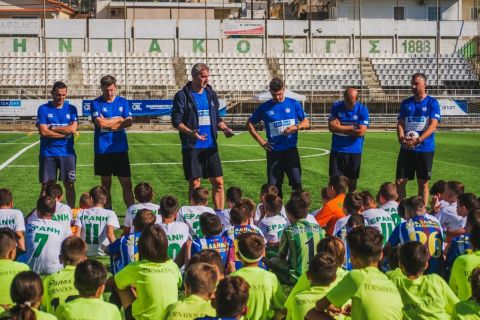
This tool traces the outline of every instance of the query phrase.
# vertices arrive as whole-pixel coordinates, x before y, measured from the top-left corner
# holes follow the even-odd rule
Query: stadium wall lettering
[[[46,51],[53,53],[66,53],[77,57],[83,52],[114,52],[123,53],[125,49],[129,52],[165,53],[176,57],[185,53],[226,52],[245,54],[252,53],[320,53],[359,54],[361,49],[363,55],[399,53],[411,54],[426,53],[435,53],[436,26],[434,21],[399,21],[375,19],[362,19],[362,40],[361,45],[358,21],[312,21],[310,31],[307,21],[286,20],[285,25],[280,21],[268,21],[266,27],[264,21],[252,20],[223,20],[207,20],[206,29],[204,20],[143,20],[95,19],[85,20],[47,20],[45,25]],[[0,19],[0,52],[43,52],[43,40],[39,19]],[[478,34],[478,30],[475,21],[441,21],[440,53],[455,53],[470,39]]]

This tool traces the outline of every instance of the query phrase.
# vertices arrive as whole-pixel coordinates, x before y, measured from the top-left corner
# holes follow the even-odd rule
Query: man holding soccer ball
[[[426,93],[426,76],[421,73],[415,73],[412,77],[411,83],[413,96],[402,101],[397,126],[397,132],[398,140],[401,146],[397,162],[396,177],[397,192],[400,200],[406,198],[406,185],[409,180],[414,179],[416,173],[418,188],[418,195],[423,197],[425,204],[428,202],[429,192],[428,182],[431,178],[431,174],[433,162],[435,145],[434,138],[434,133],[441,118],[439,104],[437,100]]]

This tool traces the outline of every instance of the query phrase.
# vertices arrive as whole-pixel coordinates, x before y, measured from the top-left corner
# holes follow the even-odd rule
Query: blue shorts
[[[70,155],[68,156],[39,156],[39,183],[47,183],[50,181],[76,181],[76,155]]]
[[[185,180],[189,180],[193,179],[202,178],[220,177],[223,176],[223,172],[221,163],[217,147],[212,148],[200,149],[182,149],[183,168],[184,172]]]

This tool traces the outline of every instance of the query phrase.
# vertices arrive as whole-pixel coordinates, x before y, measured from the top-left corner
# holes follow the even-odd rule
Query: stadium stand
[[[418,72],[424,72],[432,85],[437,82],[437,69],[436,58],[434,54],[414,54],[412,55],[398,54],[388,55],[376,55],[371,57],[371,60],[383,89],[408,87],[410,83],[410,78],[413,73]],[[478,78],[467,61],[462,56],[441,54],[439,58],[439,79],[442,87],[450,89],[467,89],[478,88]]]
[[[128,76],[126,79],[130,85],[139,86],[175,86],[175,79],[172,58],[160,53],[151,54],[149,53],[131,53],[127,55],[126,67]],[[117,53],[82,53],[82,64],[83,84],[86,86],[97,86],[101,77],[107,74],[115,74],[119,82],[125,82],[124,75],[125,62],[123,54]]]
[[[353,55],[327,54],[326,55],[310,54],[290,54],[285,57],[285,75],[283,75],[284,71],[282,66],[279,67],[279,74],[283,76],[288,84],[290,89],[301,91],[336,91],[341,90],[347,86],[361,86],[360,66],[358,58]],[[283,56],[279,54],[278,58],[280,63],[283,64]]]
[[[63,81],[68,82],[69,78],[68,58],[65,54],[59,53],[48,53],[45,60],[45,53],[36,52],[34,53],[2,53],[0,60],[0,85],[6,87],[10,87],[41,86],[45,85],[45,66],[47,69],[47,85],[56,81]]]
[[[217,91],[232,91],[236,90],[243,91],[257,91],[265,89],[271,77],[268,65],[263,54],[249,54],[221,53],[211,53],[208,58],[208,64],[210,68],[210,82]],[[193,64],[199,62],[199,58],[204,58],[205,54],[185,54],[185,70],[190,80],[190,72]]]

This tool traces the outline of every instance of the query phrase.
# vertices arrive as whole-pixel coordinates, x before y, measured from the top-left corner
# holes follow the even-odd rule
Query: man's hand
[[[235,135],[232,129],[231,129],[227,127],[222,130],[226,138],[230,138],[234,136]]]
[[[191,130],[189,134],[190,137],[195,139],[198,140],[203,141],[207,140],[207,134],[205,133],[202,135],[199,134],[199,130]]]
[[[298,131],[298,126],[296,125],[292,125],[288,127],[283,131],[283,135],[287,136],[292,134]]]
[[[262,148],[266,151],[269,152],[273,150],[274,144],[274,143],[263,141],[263,143],[261,143]]]
[[[330,124],[332,126],[338,128],[341,124],[338,118],[336,118],[332,120],[331,119]]]

